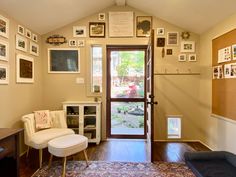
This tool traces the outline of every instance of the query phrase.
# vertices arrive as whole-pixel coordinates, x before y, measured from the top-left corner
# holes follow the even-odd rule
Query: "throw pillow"
[[[49,112],[49,110],[42,110],[38,111],[34,111],[35,121],[36,125],[36,129],[40,130],[41,129],[51,128],[52,124],[52,122]]]

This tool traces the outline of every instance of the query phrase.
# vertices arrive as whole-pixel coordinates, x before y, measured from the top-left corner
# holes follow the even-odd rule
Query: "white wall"
[[[199,103],[200,109],[199,116],[202,122],[202,130],[207,134],[203,140],[208,145],[215,150],[227,150],[236,153],[236,143],[235,139],[236,131],[236,122],[227,119],[223,119],[215,118],[211,116],[211,97],[212,91],[211,93],[212,85],[211,87],[212,82],[211,81],[212,77],[211,73],[212,49],[212,39],[213,39],[236,28],[236,14],[218,24],[208,31],[201,35],[200,40],[201,45],[200,49],[202,74],[200,84],[200,98],[201,102]]]

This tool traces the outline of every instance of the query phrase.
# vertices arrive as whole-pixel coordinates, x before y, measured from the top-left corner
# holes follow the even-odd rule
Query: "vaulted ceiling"
[[[219,22],[235,13],[236,13],[236,0],[0,0],[0,9],[16,19],[23,24],[40,34],[44,34],[48,32],[85,17],[93,14],[113,5],[119,5],[124,3],[134,8],[138,9],[151,15],[162,19],[190,31],[200,34],[204,32]]]

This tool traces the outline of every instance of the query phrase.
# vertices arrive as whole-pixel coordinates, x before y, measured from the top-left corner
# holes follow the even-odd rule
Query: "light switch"
[[[79,77],[77,78],[76,79],[76,83],[79,84],[84,84],[84,78]]]

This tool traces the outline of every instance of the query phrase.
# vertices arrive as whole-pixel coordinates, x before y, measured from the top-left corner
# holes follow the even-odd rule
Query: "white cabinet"
[[[88,142],[92,142],[98,144],[100,143],[101,137],[101,102],[92,102],[87,101],[83,102],[77,101],[68,101],[61,104],[63,104],[63,108],[66,114],[66,118],[67,126],[75,131],[75,133],[83,135],[87,137],[88,137]]]

